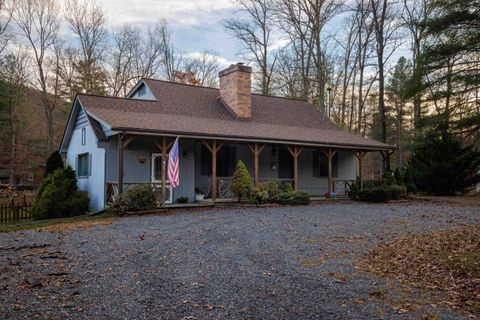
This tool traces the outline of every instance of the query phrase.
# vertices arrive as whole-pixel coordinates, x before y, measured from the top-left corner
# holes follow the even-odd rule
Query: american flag
[[[178,137],[177,137],[169,153],[168,158],[168,179],[170,183],[172,188],[178,187],[179,183],[179,165],[178,144]]]

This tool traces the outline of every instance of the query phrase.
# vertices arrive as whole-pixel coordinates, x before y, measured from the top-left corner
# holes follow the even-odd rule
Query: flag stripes
[[[178,144],[178,137],[177,137],[169,153],[168,158],[168,179],[172,188],[178,187],[179,183],[179,165]]]

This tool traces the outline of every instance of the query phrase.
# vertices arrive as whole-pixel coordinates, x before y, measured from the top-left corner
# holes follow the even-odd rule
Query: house
[[[101,208],[118,194],[136,184],[154,184],[162,204],[175,202],[179,197],[188,197],[189,202],[195,201],[196,194],[201,193],[212,200],[231,197],[229,186],[238,160],[242,159],[257,185],[263,181],[277,179],[288,181],[298,190],[302,190],[314,195],[322,195],[327,192],[344,193],[350,183],[362,175],[362,160],[366,152],[378,151],[386,158],[391,154],[393,147],[340,129],[334,125],[327,116],[305,100],[270,96],[251,93],[251,68],[238,62],[219,73],[219,89],[142,78],[125,98],[99,96],[82,94],[76,96],[60,148],[61,153],[76,171],[80,188],[90,193],[92,210]],[[172,191],[165,179],[164,168],[170,147],[176,137],[179,137],[180,185]]]

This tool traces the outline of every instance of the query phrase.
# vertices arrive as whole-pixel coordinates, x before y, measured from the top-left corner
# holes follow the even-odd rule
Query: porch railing
[[[118,187],[118,183],[115,181],[107,181],[106,184],[106,188],[105,203],[109,204],[113,203],[118,196],[119,192]],[[150,185],[154,187],[156,196],[158,201],[162,200],[161,199],[161,192],[162,182],[124,182],[123,185],[123,191],[125,192],[130,188],[137,185]],[[171,203],[170,198],[171,190],[169,182],[167,180],[166,185],[166,203]]]
[[[333,182],[333,192],[334,192],[338,195],[345,195],[345,197],[348,193],[352,184],[356,183],[356,180],[342,180],[334,179]]]

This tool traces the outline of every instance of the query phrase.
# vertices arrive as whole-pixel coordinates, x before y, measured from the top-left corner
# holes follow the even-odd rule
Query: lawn
[[[0,224],[0,233],[11,232],[25,230],[30,230],[32,229],[42,231],[66,231],[78,228],[83,228],[92,226],[97,225],[104,225],[112,223],[114,220],[114,218],[106,215],[87,215],[83,216],[55,219],[36,221],[31,221],[18,223],[4,224]]]

